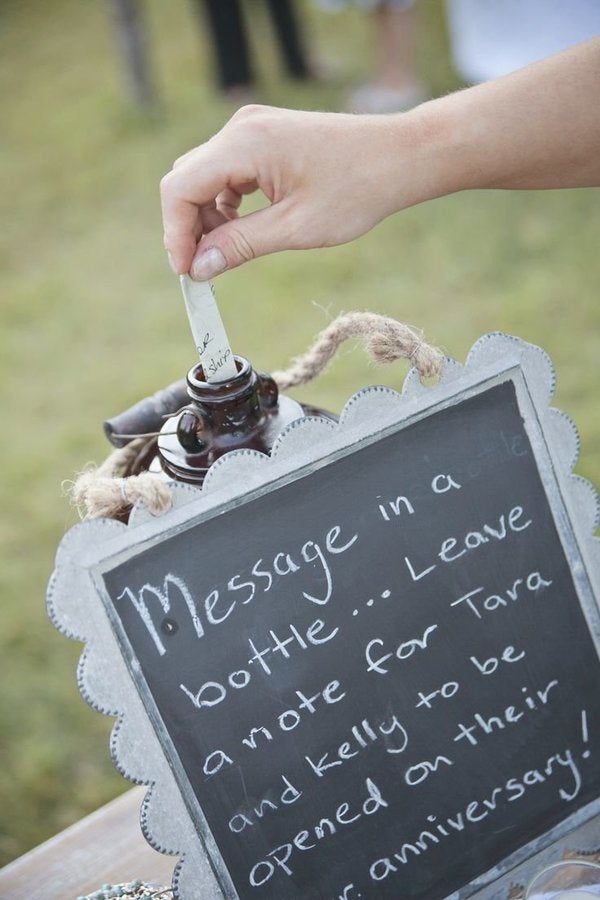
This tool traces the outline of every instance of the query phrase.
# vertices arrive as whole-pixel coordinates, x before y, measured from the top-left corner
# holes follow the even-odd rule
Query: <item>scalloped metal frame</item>
[[[109,519],[84,520],[65,535],[58,549],[55,569],[48,586],[48,612],[56,628],[69,637],[85,643],[77,674],[80,693],[94,709],[117,718],[111,737],[111,752],[117,769],[132,782],[150,785],[140,812],[142,832],[156,850],[179,857],[173,876],[174,895],[181,900],[196,900],[238,897],[195,798],[186,795],[176,760],[166,754],[147,700],[133,678],[137,660],[128,658],[114,631],[97,574],[108,559],[115,565],[173,534],[299,477],[409,424],[509,379],[514,382],[520,409],[590,631],[600,656],[600,542],[593,536],[600,520],[598,493],[588,481],[571,473],[579,454],[579,437],[571,418],[549,405],[555,388],[554,368],[547,354],[538,347],[500,333],[483,335],[473,346],[464,365],[448,358],[440,381],[434,387],[423,386],[414,368],[407,376],[401,393],[386,387],[369,387],[355,394],[345,406],[338,425],[325,419],[307,418],[294,421],[279,436],[269,456],[253,451],[235,451],[219,459],[210,469],[202,490],[173,483],[173,508],[156,518],[140,505],[133,510],[128,526]],[[484,900],[506,900],[512,885],[526,883],[541,867],[559,859],[564,850],[592,851],[600,834],[600,797],[450,896],[446,900],[474,897]],[[191,804],[196,822],[204,823],[199,834],[189,810]]]

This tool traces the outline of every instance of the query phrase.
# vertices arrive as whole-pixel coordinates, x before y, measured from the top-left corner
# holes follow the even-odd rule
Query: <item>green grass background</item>
[[[190,0],[150,0],[145,4],[150,50],[162,105],[152,116],[139,112],[128,99],[107,3],[74,0],[4,0],[0,6],[0,80],[1,274],[0,389],[2,396],[2,476],[0,490],[0,660],[0,861],[5,863],[128,787],[114,770],[108,752],[109,719],[89,709],[78,695],[74,673],[81,648],[55,631],[46,618],[44,595],[58,541],[76,519],[61,486],[89,461],[101,461],[107,453],[100,422],[136,400],[182,376],[193,362],[192,345],[177,282],[167,267],[162,246],[157,183],[174,158],[216,131],[234,109],[214,92],[208,42]],[[499,329],[541,345],[552,356],[558,375],[557,405],[575,418],[583,440],[577,471],[600,485],[599,353],[600,207],[597,191],[473,193],[441,199],[392,218],[355,244],[323,251],[278,254],[222,276],[217,283],[220,305],[234,348],[263,370],[282,368],[341,310],[371,309],[423,328],[427,337],[461,361],[478,335]],[[336,72],[327,84],[294,84],[282,77],[261,3],[249,0],[253,44],[260,48],[257,99],[280,106],[338,109],[349,86],[369,73],[369,41],[364,17],[356,11],[328,17],[306,2],[303,7],[313,51]],[[359,350],[348,348],[318,381],[295,393],[297,397],[337,411],[359,387],[376,381],[400,387],[406,366],[374,370]],[[450,65],[441,0],[422,0],[417,64],[435,95],[461,86]]]

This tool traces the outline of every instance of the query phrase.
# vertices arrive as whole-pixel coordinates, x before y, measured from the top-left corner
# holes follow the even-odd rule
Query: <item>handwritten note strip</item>
[[[347,900],[441,900],[595,798],[600,790],[600,666],[510,382],[489,389],[205,522],[194,526],[104,573],[104,583],[120,628],[139,663],[132,671],[146,686],[183,771],[182,787],[200,807],[240,898]]]
[[[231,379],[237,375],[236,364],[217,305],[213,286],[211,282],[196,282],[187,275],[181,275],[180,280],[186,308],[193,336],[207,382],[216,382]]]

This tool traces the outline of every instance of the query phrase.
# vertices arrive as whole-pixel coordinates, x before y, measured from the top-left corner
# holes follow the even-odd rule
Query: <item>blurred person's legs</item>
[[[238,100],[245,99],[243,94],[250,90],[254,80],[254,76],[242,0],[203,0],[214,48],[217,82],[224,92]],[[294,0],[266,0],[282,61],[288,74],[294,78],[305,79],[310,73],[305,53]]]
[[[417,22],[417,12],[415,0],[385,0],[375,4],[370,14],[372,22],[374,45],[374,62],[372,79],[352,93],[347,107],[354,112],[383,113],[405,111],[426,99],[426,91],[416,72],[415,63],[415,45]]]
[[[214,45],[217,79],[220,86],[227,94],[250,88],[253,76],[243,14],[239,0],[203,0]]]
[[[268,5],[281,52],[282,61],[289,75],[295,78],[302,79],[309,77],[310,72],[297,13],[293,0],[267,0]]]

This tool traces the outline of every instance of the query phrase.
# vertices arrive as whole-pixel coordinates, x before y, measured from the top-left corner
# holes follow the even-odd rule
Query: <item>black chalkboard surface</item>
[[[511,378],[340,453],[324,466],[303,468],[267,491],[254,491],[230,507],[173,529],[127,558],[108,559],[101,567],[102,591],[109,617],[199,833],[210,833],[219,851],[213,865],[224,895],[273,900],[288,898],[437,900],[477,882],[477,878],[600,796],[600,663],[589,609],[584,611],[564,544],[564,521],[559,534]]]

